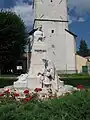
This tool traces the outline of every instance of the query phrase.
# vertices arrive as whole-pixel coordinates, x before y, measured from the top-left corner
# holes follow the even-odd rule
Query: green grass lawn
[[[90,88],[90,75],[88,74],[61,74],[59,75],[61,80],[63,80],[65,84],[67,84],[72,85],[76,87],[78,85],[84,85],[86,89],[87,88]]]

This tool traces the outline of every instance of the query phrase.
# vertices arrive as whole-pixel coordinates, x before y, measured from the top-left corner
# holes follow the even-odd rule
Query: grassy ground
[[[62,74],[61,76],[60,74],[61,80],[63,80],[65,84],[67,84],[71,85],[76,86],[80,84],[85,86],[86,88],[90,88],[90,75],[88,74]],[[16,82],[16,77],[18,76],[15,75],[4,75],[0,76],[0,88],[6,86],[12,85],[15,80]]]
[[[71,95],[67,95],[63,97],[57,98],[50,100],[50,99],[46,101],[32,101],[32,100],[26,103],[20,103],[13,101],[8,100],[0,102],[0,120],[90,120],[90,91],[82,91],[80,92],[76,92]]]

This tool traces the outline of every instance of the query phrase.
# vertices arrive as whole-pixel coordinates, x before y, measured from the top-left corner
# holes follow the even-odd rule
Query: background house
[[[77,55],[76,56],[76,65],[77,73],[88,73],[87,58]]]
[[[88,57],[84,57],[87,59],[87,63],[86,64],[88,68],[88,72],[90,75],[90,56],[86,56]]]

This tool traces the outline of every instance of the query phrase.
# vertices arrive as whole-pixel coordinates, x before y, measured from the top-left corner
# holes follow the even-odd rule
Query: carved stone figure
[[[16,78],[18,78],[18,81],[25,81],[28,75],[27,73],[26,74],[22,74]]]
[[[42,30],[42,26],[40,26],[36,32],[35,30],[34,37],[37,41],[43,41],[45,37],[43,31]]]

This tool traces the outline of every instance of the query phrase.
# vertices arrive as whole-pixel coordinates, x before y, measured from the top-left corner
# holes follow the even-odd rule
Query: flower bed
[[[52,90],[53,89],[48,89],[48,91],[44,93],[43,92],[41,88],[36,88],[32,91],[31,91],[28,89],[23,90],[22,92],[18,91],[19,90],[5,88],[4,90],[3,88],[0,94],[0,98],[1,102],[3,99],[14,100],[22,102],[27,102],[31,100],[36,100],[34,99],[39,100],[45,100],[49,99],[58,98],[60,95],[61,97],[61,93],[59,96],[57,91],[53,93]],[[71,91],[67,91],[66,93],[62,93],[62,95],[69,94],[71,94]]]
[[[1,101],[3,99],[8,99],[9,101],[9,99],[13,100],[26,102],[32,100],[30,99],[35,99],[35,95],[37,95],[37,92],[40,92],[35,90],[40,88],[36,88],[34,91],[36,92],[32,93],[29,93],[31,92],[27,89],[26,89],[21,93],[20,93],[16,90],[11,90],[7,88],[6,89],[2,89],[4,90],[0,93],[0,97]],[[39,99],[38,96],[37,99]]]
[[[31,96],[29,101],[27,97],[24,102],[18,102],[7,100],[0,103],[0,120],[90,120],[90,91],[86,90],[83,90],[78,92],[79,91],[72,93],[74,94],[69,95],[67,94],[66,96],[53,99],[51,99],[44,101],[32,100],[32,98]],[[9,93],[11,91],[7,90],[6,89],[5,93]],[[17,94],[15,97],[18,96]]]

